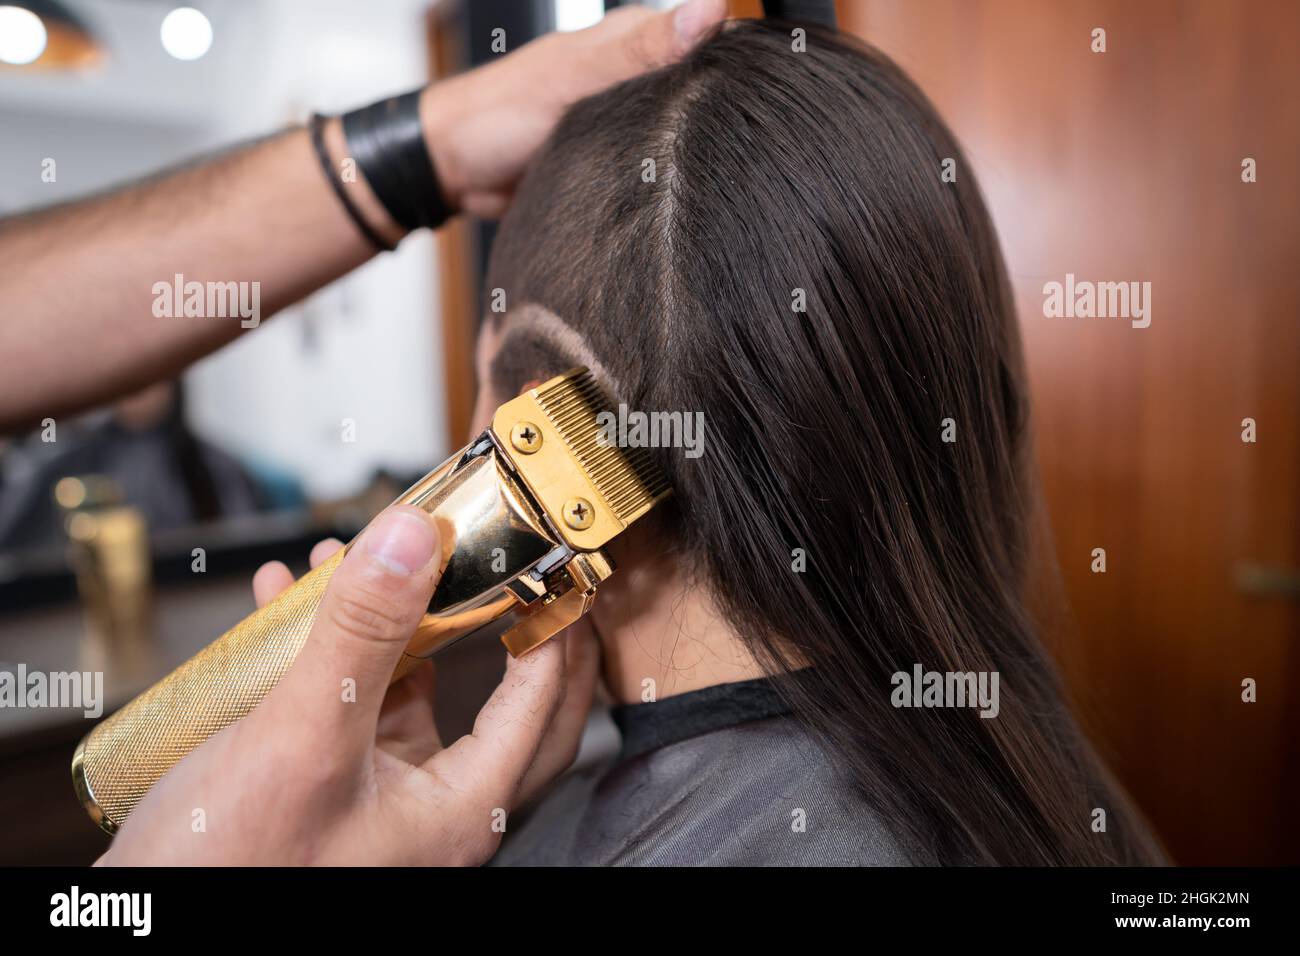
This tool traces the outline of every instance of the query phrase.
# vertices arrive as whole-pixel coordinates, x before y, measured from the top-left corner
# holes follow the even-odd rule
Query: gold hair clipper
[[[500,406],[487,430],[397,499],[431,513],[441,532],[444,568],[438,587],[393,676],[395,681],[425,658],[495,621],[508,627],[500,637],[511,655],[524,655],[582,616],[591,606],[599,584],[615,570],[604,546],[669,495],[667,482],[644,449],[619,448],[604,441],[596,418],[609,404],[586,368],[576,368]],[[147,791],[178,761],[213,734],[249,713],[286,673],[307,638],[325,588],[346,551],[346,547],[96,727],[80,743],[71,762],[74,785],[90,816],[106,831],[115,833]]]

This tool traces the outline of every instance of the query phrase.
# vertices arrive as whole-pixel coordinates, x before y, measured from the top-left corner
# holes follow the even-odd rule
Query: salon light
[[[24,7],[5,5],[0,7],[0,62],[13,65],[25,65],[38,59],[45,50],[47,43],[47,31],[40,17]]]
[[[170,11],[162,21],[160,34],[163,47],[173,57],[180,60],[197,60],[207,53],[213,41],[213,30],[208,18],[200,11],[191,7],[180,7]]]
[[[555,30],[560,31],[571,31],[580,30],[598,23],[603,17],[605,10],[604,0],[555,0],[554,8]]]

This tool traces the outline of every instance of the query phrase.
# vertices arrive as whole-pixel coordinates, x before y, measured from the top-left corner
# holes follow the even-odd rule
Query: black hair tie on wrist
[[[379,251],[391,251],[396,247],[387,241],[373,228],[353,202],[337,175],[325,144],[323,132],[326,118],[320,114],[313,114],[309,125],[312,142],[323,171],[335,194],[358,229]]]
[[[424,227],[437,228],[454,213],[445,199],[425,138],[419,115],[420,89],[344,114],[343,129],[350,153],[377,197],[395,221],[408,230]]]

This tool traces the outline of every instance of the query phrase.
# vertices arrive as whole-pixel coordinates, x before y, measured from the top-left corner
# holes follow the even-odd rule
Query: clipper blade
[[[502,405],[494,417],[492,429],[526,486],[531,491],[566,542],[577,551],[598,550],[670,494],[669,481],[646,448],[621,446],[608,440],[607,430],[600,418],[602,412],[612,412],[613,403],[587,368],[577,367]]]

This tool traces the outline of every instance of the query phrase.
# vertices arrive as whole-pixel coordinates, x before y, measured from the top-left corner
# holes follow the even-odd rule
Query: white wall
[[[89,75],[0,73],[0,214],[62,201],[135,178],[193,156],[301,121],[313,110],[338,111],[420,85],[428,75],[423,26],[424,0],[219,0],[197,3],[214,25],[214,44],[205,58],[191,62],[174,61],[162,48],[157,34],[163,17],[176,4],[146,0],[67,0],[110,49],[106,67]],[[408,238],[397,253],[385,254],[201,363],[187,374],[192,424],[202,435],[243,456],[298,473],[313,496],[326,497],[356,492],[381,465],[405,471],[431,467],[451,445],[445,430],[432,237],[424,235]],[[43,157],[56,158],[58,181],[43,184],[39,174]],[[341,441],[344,418],[356,420],[356,443]]]

